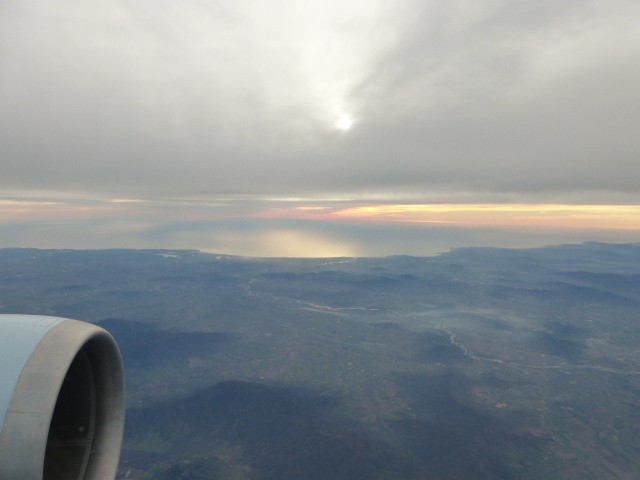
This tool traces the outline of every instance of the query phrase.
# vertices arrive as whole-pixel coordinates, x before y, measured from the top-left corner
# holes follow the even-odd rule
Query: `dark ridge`
[[[425,478],[440,479],[467,479],[476,478],[502,480],[521,478],[521,473],[526,472],[529,478],[535,478],[533,468],[542,453],[546,441],[515,432],[522,426],[518,423],[510,424],[507,420],[490,417],[463,404],[457,399],[466,396],[465,391],[473,382],[457,374],[447,374],[437,376],[417,375],[405,376],[400,385],[410,398],[417,418],[407,418],[396,421],[392,424],[412,453],[421,463]]]
[[[591,272],[580,270],[582,271],[567,272],[563,275],[573,283],[579,283],[585,286],[597,289],[603,291],[620,295],[627,299],[640,300],[640,274],[636,273],[611,273]]]
[[[552,285],[554,299],[561,300],[567,302],[581,302],[593,304],[603,304],[621,306],[638,306],[640,302],[616,294],[590,287],[566,284],[558,282]]]
[[[431,347],[418,354],[418,359],[425,362],[446,364],[469,363],[472,361],[460,348],[454,345],[447,344],[447,345],[442,344]]]
[[[532,339],[532,348],[545,353],[555,355],[567,359],[573,360],[580,356],[587,348],[584,344],[581,344],[569,339],[559,337],[548,332],[537,332]]]
[[[468,358],[460,348],[450,343],[449,336],[444,334],[427,332],[428,333],[418,334],[415,343],[416,354],[415,359],[421,362],[447,364],[468,363],[472,361]]]
[[[166,463],[161,462],[157,464],[144,476],[144,480],[224,480],[228,477],[223,476],[216,460],[210,459],[183,459]]]
[[[546,323],[547,328],[551,331],[554,336],[562,338],[566,338],[578,336],[582,337],[588,335],[589,332],[586,328],[565,322],[554,321],[550,321]]]
[[[508,388],[520,385],[530,384],[531,382],[521,380],[517,381],[503,378],[499,376],[494,372],[490,372],[481,375],[479,384],[481,385],[498,388]]]
[[[302,389],[235,381],[230,381],[217,384],[190,397],[140,410],[133,409],[128,412],[127,438],[143,435],[145,431],[155,431],[178,452],[197,452],[202,455],[211,454],[221,445],[229,445],[242,448],[242,461],[254,468],[257,480],[338,480],[403,478],[395,476],[390,472],[407,469],[398,463],[385,445],[367,435],[350,421],[340,419],[335,412],[339,401],[327,396],[314,394]]]
[[[215,354],[226,348],[235,341],[235,336],[227,333],[193,332],[179,332],[164,330],[160,330],[143,323],[119,319],[108,318],[96,324],[112,334],[119,346],[126,368],[144,368],[152,366],[159,366],[174,363],[186,363],[190,357],[196,355]]]

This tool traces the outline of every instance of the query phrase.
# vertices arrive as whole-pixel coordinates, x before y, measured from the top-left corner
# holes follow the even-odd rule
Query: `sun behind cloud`
[[[347,114],[343,114],[339,116],[334,125],[336,129],[343,131],[347,131],[351,129],[354,123],[354,122],[353,118],[349,115]]]

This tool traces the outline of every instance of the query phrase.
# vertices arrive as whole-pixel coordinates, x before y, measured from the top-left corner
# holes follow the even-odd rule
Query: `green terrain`
[[[467,248],[434,257],[341,258],[325,259],[252,259],[187,251],[143,250],[64,250],[0,249],[0,313],[23,313],[61,316],[95,322],[113,333],[121,348],[127,374],[127,424],[119,478],[144,480],[203,479],[257,480],[546,479],[631,479],[640,477],[640,244],[621,245],[589,243],[526,250]]]

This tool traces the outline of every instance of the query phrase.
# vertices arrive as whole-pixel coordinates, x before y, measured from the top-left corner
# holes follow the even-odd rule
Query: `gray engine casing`
[[[0,480],[106,480],[115,478],[122,441],[125,405],[123,365],[118,347],[109,333],[94,325],[73,320],[54,317],[22,315],[0,315]]]

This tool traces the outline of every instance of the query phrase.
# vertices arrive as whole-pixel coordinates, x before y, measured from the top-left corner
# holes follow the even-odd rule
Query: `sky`
[[[0,10],[0,247],[81,248],[191,248],[220,253],[257,256],[351,256],[400,254],[429,255],[464,245],[522,247],[581,241],[640,242],[640,3],[634,0],[448,0],[180,0],[56,0],[2,0]]]

